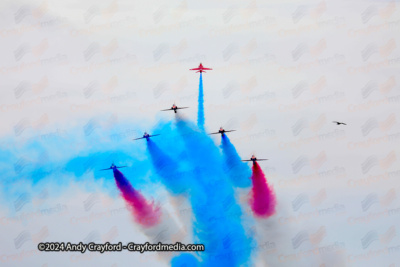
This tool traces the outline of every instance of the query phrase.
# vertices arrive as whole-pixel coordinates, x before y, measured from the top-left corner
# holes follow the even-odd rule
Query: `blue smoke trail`
[[[224,133],[222,136],[221,147],[223,151],[225,162],[226,170],[234,186],[241,187],[249,187],[251,184],[251,179],[248,178],[251,176],[251,170],[246,163],[242,162],[234,146],[230,141],[228,137]]]
[[[81,127],[73,128],[58,135],[51,135],[44,138],[36,133],[32,134],[26,141],[20,142],[17,138],[9,137],[1,138],[2,146],[0,150],[0,165],[4,177],[0,183],[0,199],[10,199],[10,212],[12,212],[12,201],[18,198],[19,194],[28,193],[34,196],[45,188],[52,195],[57,195],[66,189],[72,181],[78,183],[80,187],[84,187],[89,192],[102,190],[112,196],[117,196],[118,192],[115,187],[114,179],[105,173],[99,170],[110,166],[113,161],[118,165],[127,165],[131,168],[126,168],[126,174],[131,177],[136,177],[131,182],[134,187],[142,188],[148,185],[152,178],[147,175],[152,165],[143,155],[138,146],[132,146],[131,137],[121,134],[121,138],[113,139],[113,133],[124,133],[121,127],[129,129],[133,127],[123,122],[110,129],[94,132],[89,136],[85,136]],[[24,207],[28,209],[32,207]]]
[[[182,267],[190,266],[191,267],[195,267],[199,266],[199,264],[197,260],[193,255],[187,253],[183,253],[177,257],[173,258],[171,262],[171,266]]]
[[[204,101],[203,88],[202,73],[200,73],[199,91],[198,100],[198,115],[197,124],[200,129],[204,131],[205,118],[204,115]]]
[[[183,162],[179,161],[179,166],[191,170],[185,179],[185,185],[181,188],[186,188],[194,215],[194,242],[204,244],[207,251],[196,254],[201,258],[201,266],[246,266],[249,262],[251,252],[250,247],[253,240],[246,235],[241,218],[243,214],[240,206],[236,203],[234,191],[223,167],[224,162],[220,151],[206,134],[198,129],[195,125],[179,118],[177,125],[179,135],[178,138],[174,137],[173,142],[163,140],[158,143],[162,151],[172,152],[178,156],[185,151],[189,153]],[[171,261],[172,266],[195,266],[195,257],[190,254],[181,254]],[[164,154],[154,167],[161,173],[163,168],[161,162],[168,162],[168,158]],[[166,185],[171,190],[177,185],[169,181]],[[164,179],[174,179],[174,176],[169,176]],[[149,143],[149,148],[154,149],[153,144]],[[153,153],[161,151],[153,151]]]
[[[185,264],[191,266],[246,266],[250,265],[251,246],[254,241],[251,237],[247,236],[244,228],[243,213],[235,198],[235,192],[232,184],[243,187],[247,186],[244,178],[246,171],[243,167],[238,168],[239,178],[235,178],[232,173],[225,171],[231,166],[228,158],[234,162],[238,162],[238,155],[232,144],[222,141],[223,154],[204,131],[204,108],[202,74],[200,74],[198,119],[197,124],[178,118],[176,125],[159,123],[157,126],[162,134],[162,138],[147,141],[147,149],[152,161],[140,161],[143,151],[131,149],[140,145],[133,146],[130,140],[126,138],[111,140],[107,137],[109,133],[101,132],[99,137],[91,135],[85,143],[85,147],[70,149],[71,145],[84,138],[56,141],[51,143],[44,142],[44,150],[48,150],[50,155],[60,155],[57,161],[50,157],[45,167],[55,168],[58,164],[67,181],[73,175],[76,180],[85,180],[92,173],[96,182],[102,182],[102,189],[107,190],[116,186],[109,186],[112,181],[105,173],[96,171],[109,166],[114,159],[116,164],[128,165],[132,168],[123,169],[127,177],[136,177],[130,182],[134,187],[149,182],[140,178],[146,176],[152,162],[157,177],[172,194],[184,194],[188,196],[194,214],[193,231],[195,242],[205,244],[206,251],[193,254],[184,253],[174,258],[171,262],[172,266],[181,266]],[[35,166],[25,166],[21,163],[21,170],[15,178],[21,175],[28,175]],[[39,174],[38,180],[55,180],[53,175],[44,174]],[[8,156],[5,152],[1,159]],[[9,172],[14,171],[8,166]],[[18,158],[12,160],[17,163]],[[33,146],[32,150],[37,151]]]
[[[162,151],[152,140],[147,140],[147,146],[154,168],[155,166],[156,173],[160,176],[162,181],[173,194],[178,194],[184,192],[187,188],[181,172],[179,172],[179,164],[174,160]],[[181,161],[183,157],[179,157]]]

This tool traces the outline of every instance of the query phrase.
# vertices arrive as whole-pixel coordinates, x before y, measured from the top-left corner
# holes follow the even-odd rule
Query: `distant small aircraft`
[[[144,137],[133,139],[134,140],[144,139],[149,140],[150,137],[159,136],[160,134],[151,135],[146,132],[145,132],[143,136]]]
[[[200,63],[200,64],[197,68],[189,69],[192,70],[196,70],[194,71],[198,70],[197,71],[196,73],[200,72],[201,73],[206,71],[204,70],[212,70],[211,68],[207,68],[203,67],[202,63]]]
[[[264,161],[269,159],[258,159],[254,156],[256,155],[252,155],[252,157],[248,160],[241,160],[244,161],[252,161],[253,163],[254,166],[256,162],[257,161]]]
[[[348,125],[346,123],[334,121],[332,122],[335,123],[338,125],[343,124],[344,125]]]
[[[228,132],[232,132],[237,130],[226,130],[221,127],[220,128],[218,132],[210,133],[210,135],[215,134],[219,134],[223,135]]]
[[[109,166],[111,167],[106,169],[102,169],[99,171],[110,170],[114,170],[118,168],[123,168],[128,166],[118,166],[114,165],[114,163],[111,164],[113,165]]]
[[[160,111],[170,111],[173,110],[176,114],[177,112],[177,110],[180,109],[185,109],[190,107],[177,107],[174,103],[173,106],[171,108],[162,110]]]

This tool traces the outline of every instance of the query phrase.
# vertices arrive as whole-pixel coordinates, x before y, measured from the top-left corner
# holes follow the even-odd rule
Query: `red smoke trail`
[[[159,208],[154,206],[154,203],[148,203],[141,193],[133,188],[129,182],[125,177],[118,169],[113,169],[114,176],[117,186],[121,192],[123,197],[128,204],[131,211],[136,222],[137,222],[146,227],[150,227],[158,223],[161,216],[161,212]]]
[[[275,212],[276,201],[275,194],[271,186],[267,182],[266,178],[262,170],[256,161],[252,168],[253,172],[251,177],[252,181],[252,187],[250,203],[252,209],[255,215],[259,217],[268,217],[274,214]]]

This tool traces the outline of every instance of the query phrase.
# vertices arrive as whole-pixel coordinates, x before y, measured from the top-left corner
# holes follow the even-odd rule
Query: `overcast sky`
[[[268,219],[256,220],[252,231],[256,231],[258,244],[252,255],[255,266],[389,266],[399,263],[400,236],[396,235],[400,221],[400,168],[399,85],[400,3],[396,1],[170,1],[83,1],[1,1],[0,6],[0,119],[1,168],[3,172],[0,218],[0,262],[6,266],[94,265],[119,266],[137,261],[148,266],[169,266],[170,255],[142,254],[40,254],[35,247],[38,241],[97,240],[149,242],[164,232],[165,240],[184,240],[191,243],[191,210],[185,201],[169,195],[161,188],[138,182],[144,192],[162,203],[169,212],[162,226],[150,233],[135,225],[116,191],[99,184],[92,172],[87,172],[78,180],[63,173],[66,184],[57,184],[58,176],[49,176],[44,184],[34,185],[25,182],[40,161],[73,158],[92,148],[90,141],[117,133],[116,148],[155,126],[159,120],[169,120],[172,115],[158,112],[174,104],[191,107],[183,115],[195,122],[197,114],[198,74],[188,71],[200,64],[214,69],[203,75],[206,131],[216,131],[220,126],[238,131],[228,135],[242,158],[249,158],[252,154],[271,159],[261,165],[276,193],[278,203],[276,215]],[[132,151],[134,157],[148,164],[143,143]],[[245,211],[247,190],[237,190],[237,195]],[[34,141],[45,143],[49,140],[45,153],[35,151]],[[62,143],[54,141],[54,137],[69,141]],[[348,125],[336,125],[331,121],[344,122]],[[219,146],[220,138],[215,135],[215,143]]]

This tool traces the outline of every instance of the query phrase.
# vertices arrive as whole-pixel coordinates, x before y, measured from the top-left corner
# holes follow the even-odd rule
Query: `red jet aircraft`
[[[171,111],[172,110],[176,113],[177,113],[177,109],[185,109],[189,107],[177,107],[174,103],[173,106],[171,108],[162,110],[160,111]]]
[[[192,70],[196,70],[194,71],[198,70],[197,71],[196,73],[200,72],[201,73],[206,71],[204,70],[212,70],[211,68],[207,68],[203,67],[202,63],[201,62],[198,68],[189,69]]]
[[[226,130],[221,127],[220,128],[218,132],[210,133],[210,135],[215,134],[219,134],[223,135],[228,132],[232,132],[237,130]]]
[[[252,157],[248,160],[241,160],[244,161],[252,161],[253,163],[254,166],[256,163],[256,161],[264,161],[269,159],[258,159],[254,156],[256,155],[252,155]]]
[[[161,134],[157,134],[151,135],[146,132],[145,132],[143,136],[143,137],[132,139],[135,140],[146,139],[148,142],[149,138],[156,136],[158,136]]]

